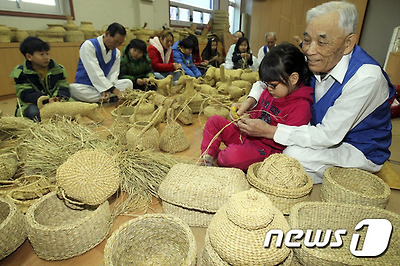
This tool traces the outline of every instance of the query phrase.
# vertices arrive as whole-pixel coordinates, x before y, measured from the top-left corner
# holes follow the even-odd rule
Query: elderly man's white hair
[[[277,36],[275,32],[267,32],[264,37],[267,38],[269,36],[273,36],[275,40],[277,40]]]
[[[311,9],[307,12],[306,20],[307,24],[312,18],[322,16],[331,13],[335,11],[339,13],[339,27],[343,30],[346,35],[348,34],[355,33],[356,28],[357,24],[358,18],[357,10],[354,4],[344,1],[332,1],[320,5],[315,7]]]

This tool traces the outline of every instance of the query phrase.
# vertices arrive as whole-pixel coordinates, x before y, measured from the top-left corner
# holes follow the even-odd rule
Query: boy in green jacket
[[[18,98],[18,102],[15,116],[23,116],[35,120],[40,121],[40,113],[37,104],[37,99],[45,94],[51,98],[43,102],[45,104],[50,102],[65,101],[70,100],[69,84],[66,79],[67,75],[66,71],[63,66],[58,64],[50,58],[49,53],[50,48],[49,44],[36,37],[30,36],[20,43],[20,50],[25,58],[24,63],[15,67],[9,76],[15,79],[15,90]]]
[[[147,54],[146,43],[139,39],[132,39],[129,44],[124,47],[123,52],[120,63],[120,70],[119,79],[130,79],[133,83],[133,89],[148,90],[154,90],[157,88],[154,86],[147,86],[149,77],[154,76],[152,67],[151,66],[151,62]]]

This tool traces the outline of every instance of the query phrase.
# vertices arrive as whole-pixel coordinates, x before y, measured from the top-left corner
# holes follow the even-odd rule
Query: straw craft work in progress
[[[185,134],[183,129],[181,125],[174,119],[173,115],[173,111],[170,107],[167,112],[167,124],[161,134],[159,146],[161,150],[171,153],[181,152],[189,148],[190,144],[189,140]]]
[[[247,172],[247,179],[252,186],[267,194],[276,207],[280,209],[284,214],[288,214],[292,206],[297,203],[307,200],[313,186],[312,178],[308,175],[298,161],[285,154],[272,154],[262,162],[251,164]]]
[[[276,247],[276,239],[273,238],[269,247],[265,248],[263,244],[268,231],[274,229],[279,229],[286,233],[290,228],[282,212],[276,208],[265,194],[253,189],[239,192],[231,196],[227,203],[222,206],[215,214],[207,230],[212,247],[222,260],[231,265],[276,265],[283,262],[290,256],[291,250],[284,246],[280,247]],[[289,265],[292,261],[286,261]]]
[[[324,171],[324,176],[321,188],[321,192],[320,196],[322,201],[331,202],[336,202],[352,204],[373,206],[382,208],[386,207],[390,194],[390,188],[384,181],[375,175],[366,171],[354,168],[350,168],[330,167]]]
[[[347,233],[341,236],[343,244],[340,248],[327,246],[323,248],[312,247],[308,249],[304,244],[304,237],[301,242],[301,248],[294,248],[295,256],[301,265],[312,265],[310,266],[330,265],[400,265],[400,215],[377,207],[329,202],[301,202],[292,207],[289,219],[291,227],[305,231],[309,229],[315,233],[318,228],[323,232],[322,240],[328,229],[332,231],[332,235],[337,229],[345,229]],[[365,229],[356,231],[355,228],[358,223],[366,218],[371,219],[386,219],[390,221],[393,227],[391,237],[388,248],[383,254],[376,257],[357,257],[352,254],[350,250],[350,244],[354,234],[358,234],[360,242],[358,246],[363,245],[368,230]]]
[[[25,217],[17,208],[15,204],[11,201],[0,197],[0,261],[14,251],[23,243],[27,237],[26,228],[26,221]]]
[[[244,174],[241,170],[234,168],[227,168],[209,167],[179,163],[172,167],[163,181],[161,182],[158,193],[162,201],[163,212],[178,216],[191,226],[207,227],[213,215],[229,198],[233,194],[237,192],[249,189],[249,185]]]
[[[126,132],[126,138],[128,149],[147,150],[159,150],[159,133],[157,129],[153,126],[151,122],[135,122],[131,128]]]
[[[177,265],[188,266],[194,266],[196,263],[196,256],[197,250],[194,236],[188,225],[178,218],[171,215],[163,214],[147,214],[135,219],[133,219],[120,226],[111,236],[107,241],[104,251],[104,264],[109,266],[116,265],[133,265],[142,266],[154,265],[173,266]]]
[[[65,205],[64,201],[58,198],[56,192],[51,192],[44,197],[29,208],[26,214],[28,229],[28,238],[37,256],[46,260],[58,260],[67,259],[84,253],[97,245],[104,240],[107,235],[112,224],[108,200],[99,206],[87,208],[72,209]]]
[[[16,172],[18,168],[19,164],[16,154],[9,152],[5,152],[7,153],[0,154],[0,180],[6,180],[12,178]]]
[[[58,168],[56,178],[57,184],[65,194],[66,196],[83,203],[90,205],[96,205],[101,204],[107,200],[110,196],[114,194],[121,184],[120,170],[113,158],[104,151],[99,149],[85,149],[77,152],[68,158],[69,159]]]

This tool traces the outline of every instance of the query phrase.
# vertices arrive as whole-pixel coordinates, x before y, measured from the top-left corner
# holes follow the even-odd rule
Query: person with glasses
[[[394,94],[395,90],[388,77],[379,64],[360,47],[356,45],[357,39],[355,32],[357,21],[357,10],[354,4],[344,1],[332,1],[320,5],[309,10],[306,17],[306,28],[304,32],[302,48],[307,58],[308,65],[313,74],[311,84],[315,91],[313,96],[314,102],[311,108],[312,116],[310,124],[301,126],[285,125],[281,123],[273,125],[246,120],[239,121],[238,126],[242,132],[252,136],[267,138],[287,147],[284,153],[298,160],[313,179],[315,183],[321,183],[325,169],[334,166],[349,168],[357,168],[375,173],[380,170],[384,162],[390,157],[391,131],[390,110],[389,101]]]
[[[295,45],[284,43],[272,49],[262,60],[259,71],[260,78],[264,84],[264,89],[257,101],[251,95],[242,103],[237,103],[233,105],[238,111],[239,119],[231,112],[232,122],[220,116],[211,116],[207,121],[204,128],[201,149],[203,155],[201,165],[212,166],[216,158],[218,166],[233,167],[246,170],[251,164],[262,161],[270,155],[276,153],[280,153],[284,150],[285,146],[277,143],[271,139],[246,134],[241,131],[237,124],[240,120],[255,120],[275,126],[279,123],[298,126],[307,124],[311,118],[310,105],[311,107],[313,89],[307,85],[311,75],[302,52]],[[221,142],[228,146],[223,150],[219,149]]]
[[[86,40],[81,46],[79,50],[79,60],[76,75],[75,83],[70,85],[71,96],[77,100],[87,102],[103,102],[116,101],[121,98],[125,89],[133,89],[132,81],[128,79],[118,79],[120,68],[120,52],[118,48],[125,40],[126,32],[125,27],[116,22],[109,25],[105,34],[93,39]]]

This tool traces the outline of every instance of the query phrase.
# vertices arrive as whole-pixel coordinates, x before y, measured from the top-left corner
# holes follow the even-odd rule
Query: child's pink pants
[[[217,159],[218,166],[239,168],[246,171],[250,165],[256,162],[261,162],[271,154],[278,152],[278,151],[265,144],[258,138],[249,138],[244,134],[241,135],[239,128],[233,123],[225,128],[224,127],[230,123],[226,118],[217,115],[213,115],[207,121],[203,133],[203,139],[201,145],[201,152],[204,153],[214,136],[223,128],[224,128],[215,140],[210,145],[207,153]],[[227,146],[223,151],[219,149],[221,142]]]

